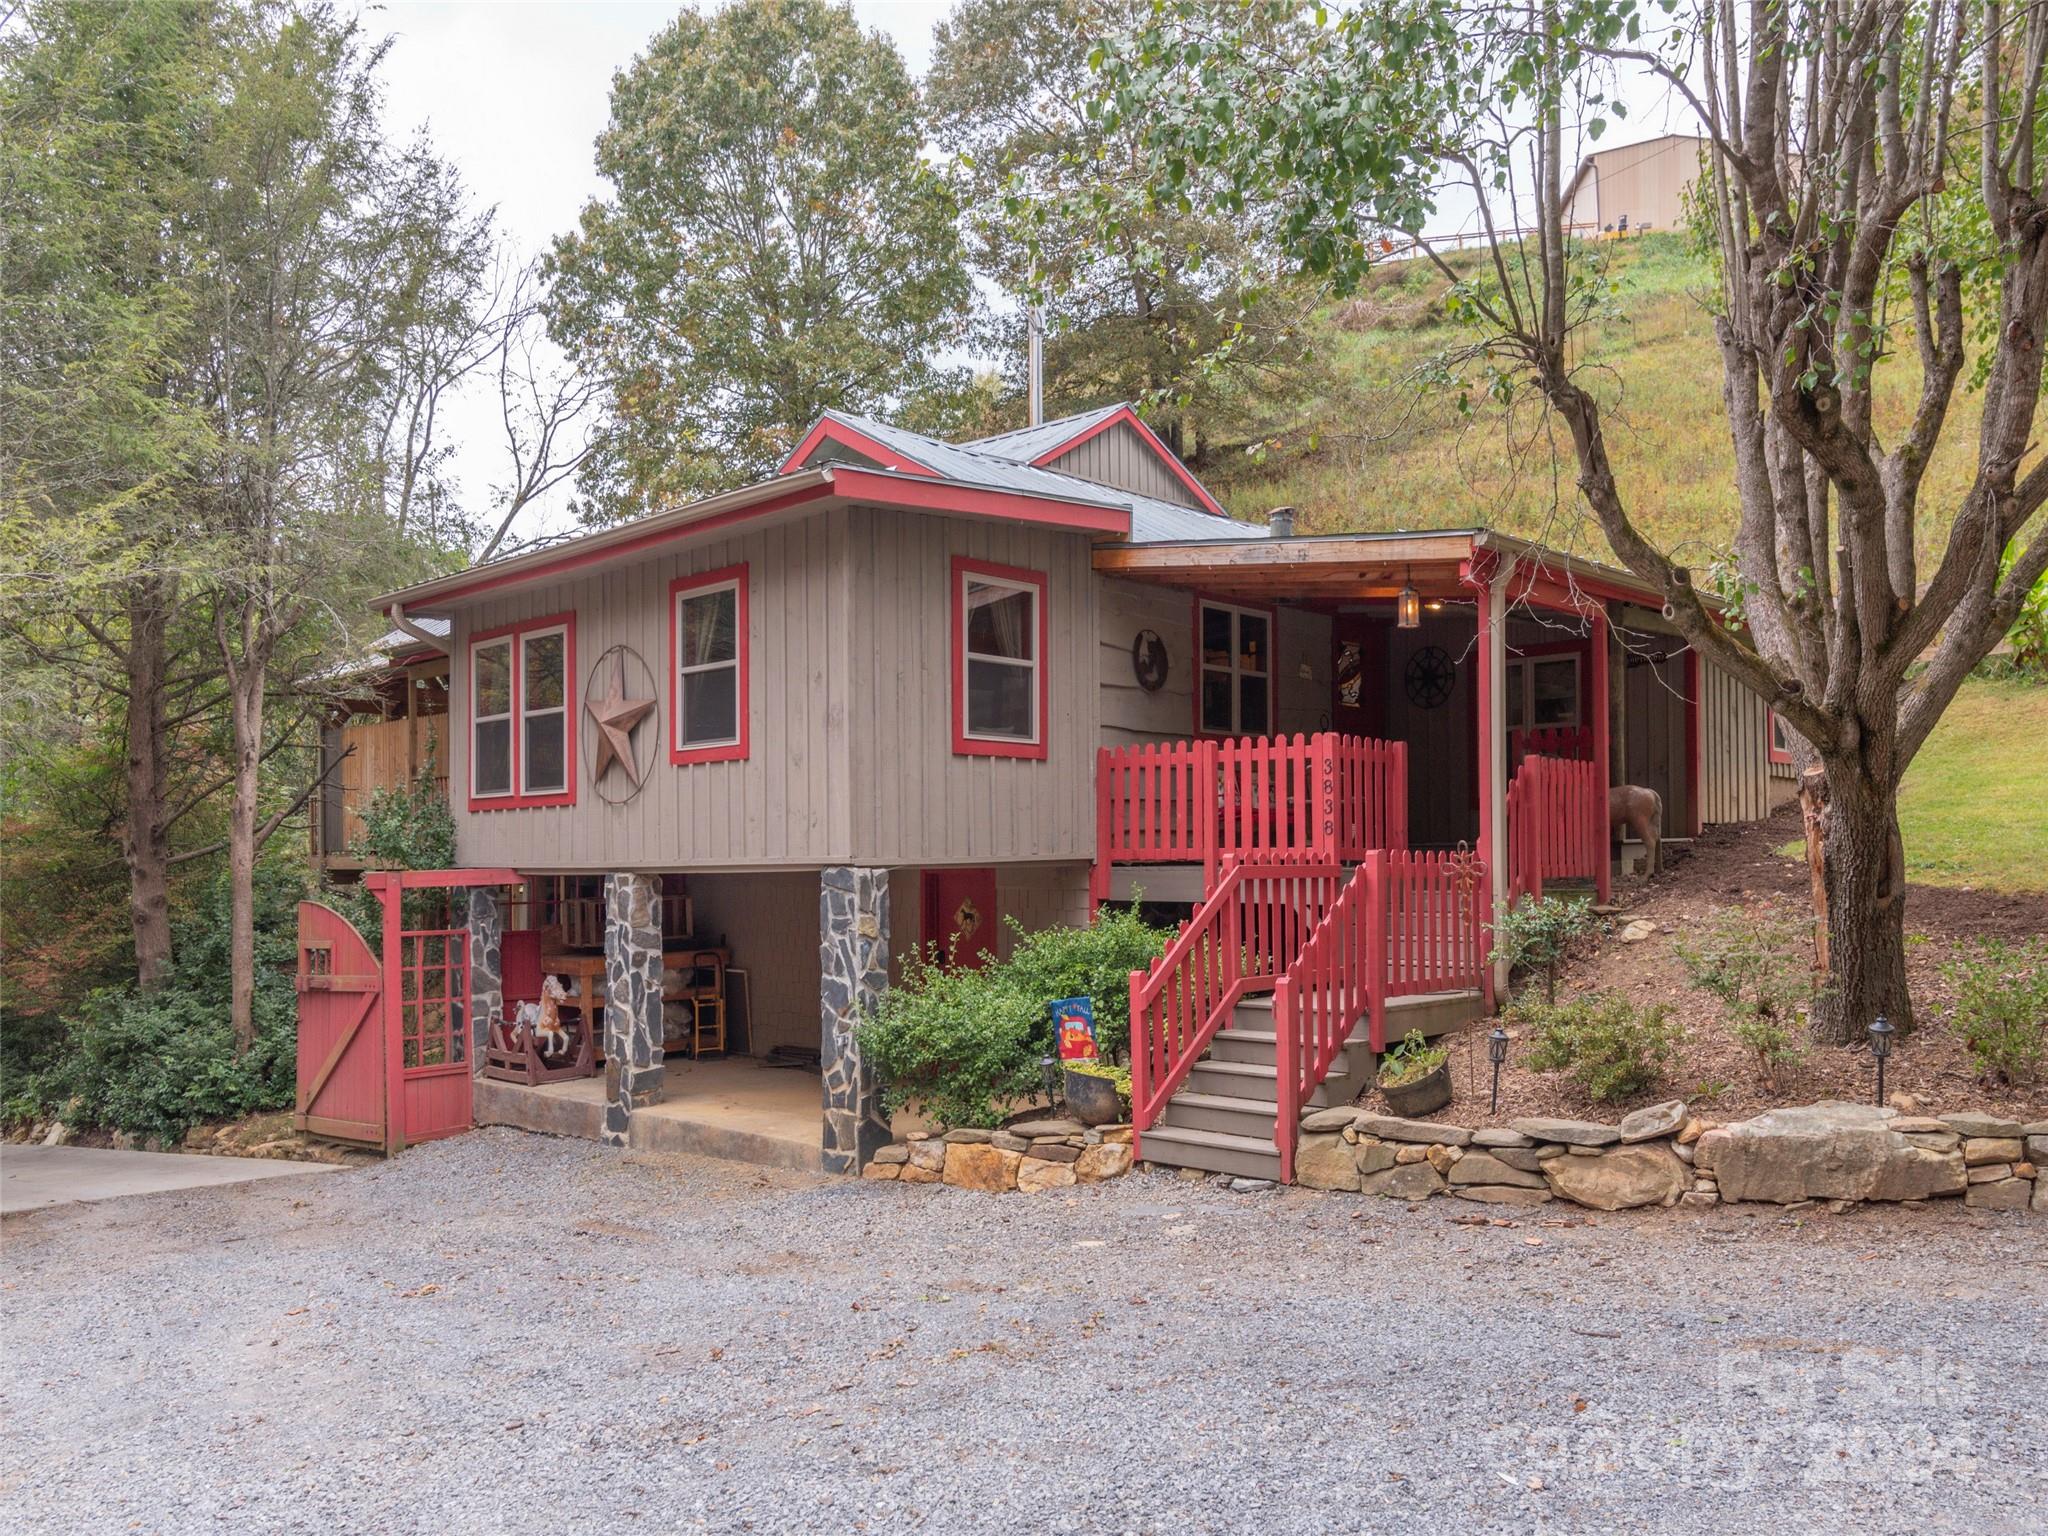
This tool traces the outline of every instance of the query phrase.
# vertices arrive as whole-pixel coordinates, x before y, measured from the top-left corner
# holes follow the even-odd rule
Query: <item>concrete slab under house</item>
[[[1133,899],[1188,926],[1161,966],[1134,988],[1134,1114],[1145,1159],[1288,1179],[1300,1115],[1346,1098],[1392,1030],[1457,1028],[1491,1007],[1485,930],[1501,906],[1565,880],[1605,894],[1615,867],[1606,791],[1624,782],[1655,790],[1667,839],[1764,814],[1790,787],[1767,708],[1690,648],[1663,614],[1665,597],[1628,574],[1485,530],[1294,537],[1291,516],[1235,521],[1127,406],[960,445],[829,412],[772,479],[388,594],[392,642],[360,672],[365,718],[334,722],[335,740],[369,726],[406,739],[341,782],[318,833],[332,849],[380,782],[399,782],[425,716],[456,823],[457,862],[447,908],[426,928],[390,885],[385,935],[308,931],[301,986],[340,1013],[334,976],[362,975],[366,1027],[317,1035],[301,1068],[300,1120],[317,1126],[358,1041],[378,1037],[386,1145],[416,1138],[404,1110],[430,1078],[448,1098],[421,1135],[487,1120],[636,1147],[665,1145],[853,1174],[889,1137],[853,1028],[897,976],[903,952],[935,943],[964,965],[1007,952],[1015,931],[1087,922],[1098,903]],[[559,1049],[527,1050],[504,1022],[522,1006]]]

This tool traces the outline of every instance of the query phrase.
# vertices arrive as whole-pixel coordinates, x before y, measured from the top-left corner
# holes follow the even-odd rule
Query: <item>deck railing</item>
[[[1507,792],[1508,876],[1507,902],[1511,906],[1525,894],[1541,900],[1545,879],[1598,878],[1601,862],[1607,858],[1607,796],[1597,781],[1597,764],[1538,755],[1525,758],[1511,781]]]
[[[1283,1182],[1291,1182],[1300,1112],[1346,1045],[1359,1018],[1367,1018],[1370,1047],[1377,1054],[1386,1048],[1386,1003],[1392,997],[1483,987],[1487,949],[1486,886],[1484,863],[1470,853],[1418,853],[1371,850],[1273,987],[1276,1058],[1276,1140]]]
[[[1138,1137],[1152,1125],[1243,996],[1270,989],[1294,962],[1337,898],[1344,876],[1335,864],[1243,860],[1226,858],[1218,882],[1171,945],[1148,969],[1130,974],[1130,1040],[1133,1124]]]
[[[1098,824],[1097,895],[1105,895],[1110,865],[1159,862],[1200,863],[1205,870],[1205,889],[1213,887],[1224,857],[1354,862],[1371,849],[1407,846],[1407,745],[1322,731],[1312,736],[1252,737],[1101,748],[1097,766]]]

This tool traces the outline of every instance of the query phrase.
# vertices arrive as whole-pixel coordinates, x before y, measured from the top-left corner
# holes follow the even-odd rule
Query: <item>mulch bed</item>
[[[1806,866],[1775,852],[1801,835],[1795,806],[1761,824],[1712,829],[1654,879],[1618,882],[1614,901],[1626,911],[1586,957],[1571,964],[1560,982],[1559,997],[1599,990],[1619,992],[1639,1003],[1666,1002],[1687,1030],[1677,1065],[1660,1090],[1612,1105],[1593,1101],[1563,1075],[1534,1073],[1520,1063],[1526,1048],[1517,1041],[1502,1072],[1500,1114],[1487,1115],[1490,1068],[1483,1036],[1491,1020],[1451,1038],[1455,1100],[1442,1117],[1476,1127],[1531,1115],[1560,1115],[1611,1121],[1631,1108],[1673,1097],[1686,1097],[1702,1116],[1726,1122],[1776,1106],[1831,1098],[1865,1102],[1874,1090],[1874,1066],[1865,1048],[1807,1046],[1805,1060],[1779,1067],[1776,1089],[1768,1086],[1754,1057],[1728,1030],[1718,1001],[1691,986],[1671,944],[1727,906],[1765,901],[1795,915],[1808,912]],[[1971,889],[1911,885],[1906,912],[1908,972],[1918,1015],[1917,1030],[1898,1041],[1887,1065],[1887,1091],[1911,1094],[1924,1114],[1978,1108],[2030,1121],[2048,1119],[2048,1082],[2018,1089],[1983,1081],[1948,1019],[1952,995],[1941,968],[1968,941],[1989,937],[2016,940],[2048,932],[2048,898]],[[1624,945],[1614,935],[1633,917],[1651,920],[1658,931],[1643,941]]]

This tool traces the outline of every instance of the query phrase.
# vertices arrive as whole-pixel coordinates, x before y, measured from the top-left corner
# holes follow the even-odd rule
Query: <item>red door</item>
[[[991,868],[925,870],[922,887],[923,922],[922,935],[927,948],[936,943],[943,961],[979,969],[997,947],[995,870]]]
[[[381,1010],[382,976],[370,949],[352,924],[333,909],[313,901],[298,904],[298,1009],[297,1082],[293,1127],[303,1132],[381,1147],[387,1143],[385,1033]]]
[[[470,1053],[472,1000],[470,990],[467,928],[450,928],[405,930],[396,935],[397,963],[386,967],[397,985],[385,996],[388,1048],[386,1069],[391,1101],[399,1106],[398,1125],[401,1134],[386,1144],[391,1148],[466,1131],[473,1123],[473,1079]]]

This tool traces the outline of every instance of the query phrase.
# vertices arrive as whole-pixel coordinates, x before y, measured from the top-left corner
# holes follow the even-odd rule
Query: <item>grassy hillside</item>
[[[1909,769],[1900,793],[1900,819],[1911,878],[1928,884],[1970,886],[2012,892],[2048,890],[2048,752],[2048,688],[2020,683],[1973,680],[1964,686]]]
[[[1365,294],[1327,312],[1321,321],[1340,390],[1302,417],[1269,423],[1282,445],[1261,464],[1241,455],[1202,464],[1203,472],[1233,513],[1255,517],[1274,505],[1294,504],[1309,532],[1489,525],[1599,558],[1613,558],[1577,496],[1570,446],[1533,396],[1509,409],[1486,402],[1466,419],[1443,390],[1421,387],[1417,374],[1431,359],[1473,340],[1473,333],[1443,319],[1443,279],[1425,263],[1410,261],[1382,268]],[[1698,567],[1726,547],[1735,524],[1732,460],[1721,399],[1721,372],[1709,306],[1717,293],[1712,272],[1676,234],[1660,234],[1610,247],[1621,316],[1585,333],[1583,364],[1608,409],[1607,431],[1623,493],[1648,534]],[[1981,409],[1978,394],[1960,392],[1922,503],[1932,510],[1918,536],[1923,554],[1938,549],[1946,514],[1966,485]],[[1901,335],[1906,353],[1880,367],[1879,422],[1893,429],[1907,417],[1920,377],[1910,337]]]

